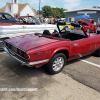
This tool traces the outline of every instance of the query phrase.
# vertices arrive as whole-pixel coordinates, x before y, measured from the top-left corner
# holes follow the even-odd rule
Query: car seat
[[[50,36],[52,34],[48,31],[50,30],[44,30],[43,33],[43,35],[47,35]]]
[[[56,37],[61,37],[61,36],[58,32],[57,30],[53,30],[55,31],[50,35]]]

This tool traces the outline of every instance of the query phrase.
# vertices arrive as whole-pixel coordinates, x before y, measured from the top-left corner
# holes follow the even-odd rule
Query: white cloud
[[[80,7],[81,1],[82,0],[63,0],[65,4],[64,3],[64,8],[69,10],[73,10],[73,9],[78,7],[79,5]]]

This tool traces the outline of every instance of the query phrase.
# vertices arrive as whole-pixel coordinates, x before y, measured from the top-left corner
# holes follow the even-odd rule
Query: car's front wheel
[[[88,34],[90,31],[89,27],[87,30]]]
[[[66,58],[65,54],[61,53],[58,53],[54,55],[46,66],[47,71],[52,74],[56,74],[60,72],[61,72],[61,71],[66,63]]]

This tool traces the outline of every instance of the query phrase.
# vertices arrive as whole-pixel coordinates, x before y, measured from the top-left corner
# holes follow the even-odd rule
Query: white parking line
[[[90,62],[85,60],[79,59],[79,60],[89,64],[93,65],[97,67],[100,67],[100,65]]]
[[[1,52],[0,54],[3,54],[7,52],[5,52]]]

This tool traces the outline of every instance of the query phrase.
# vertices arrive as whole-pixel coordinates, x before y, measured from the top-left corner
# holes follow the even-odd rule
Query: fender
[[[95,33],[98,28],[97,26],[94,26],[94,31]]]
[[[100,43],[99,46],[100,48]]]
[[[89,26],[83,26],[85,31],[88,31],[86,30],[91,28]]]
[[[49,60],[58,52],[64,50],[68,51],[69,53],[69,48],[67,47],[60,47],[62,48],[58,48],[52,52],[52,53]]]

